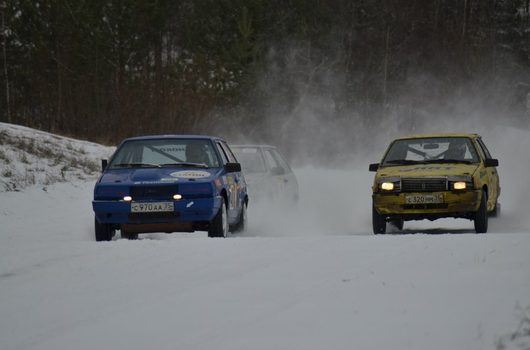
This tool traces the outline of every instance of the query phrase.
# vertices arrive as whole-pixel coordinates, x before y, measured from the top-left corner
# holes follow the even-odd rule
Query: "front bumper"
[[[479,208],[482,194],[482,190],[469,190],[467,191],[455,191],[404,193],[374,193],[372,197],[374,206],[378,213],[385,216],[389,219],[397,218],[407,220],[416,220],[428,219],[432,220],[445,217],[464,218],[473,218],[474,214]],[[443,202],[435,204],[407,204],[405,197],[408,195],[443,195]]]
[[[220,208],[222,197],[217,197],[186,199],[174,201],[174,212],[142,213],[131,213],[131,203],[119,200],[93,200],[92,205],[98,222],[107,224],[126,225],[160,224],[165,223],[199,223],[210,222],[214,217]],[[146,200],[142,202],[150,202]]]

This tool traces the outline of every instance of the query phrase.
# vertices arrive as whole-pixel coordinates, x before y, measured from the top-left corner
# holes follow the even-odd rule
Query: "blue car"
[[[116,231],[120,229],[122,238],[137,239],[139,233],[164,232],[182,232],[207,231],[209,237],[227,237],[229,232],[243,231],[246,225],[248,200],[246,183],[239,164],[226,142],[219,137],[182,135],[159,135],[128,138],[121,143],[109,161],[102,160],[103,171],[94,188],[93,209],[95,213],[95,241],[108,241],[112,239]]]

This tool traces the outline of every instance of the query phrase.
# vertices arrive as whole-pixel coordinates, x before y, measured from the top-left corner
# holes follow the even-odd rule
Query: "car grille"
[[[426,192],[447,191],[447,178],[403,178],[401,182],[401,192]]]
[[[170,186],[134,186],[130,188],[131,195],[134,200],[149,199],[171,199],[174,194],[178,193],[178,188],[175,184]]]

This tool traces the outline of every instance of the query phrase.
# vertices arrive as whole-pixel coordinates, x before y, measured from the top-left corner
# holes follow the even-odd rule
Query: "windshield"
[[[109,166],[111,168],[142,167],[170,167],[174,166],[209,167],[219,167],[219,161],[210,140],[196,139],[156,139],[152,140],[132,140],[125,143],[118,149]]]
[[[383,166],[425,163],[478,163],[479,159],[470,139],[465,137],[444,137],[442,138],[423,138],[398,140],[392,143],[382,163]]]
[[[263,173],[267,172],[263,156],[261,150],[257,147],[232,147],[232,150],[235,155],[237,159],[241,164],[242,168],[245,173]]]

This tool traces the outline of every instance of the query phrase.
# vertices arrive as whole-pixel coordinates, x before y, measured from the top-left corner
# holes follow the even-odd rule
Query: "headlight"
[[[387,191],[393,191],[394,189],[394,183],[390,182],[385,182],[381,183],[381,189]]]
[[[468,176],[451,176],[449,177],[448,178],[449,184],[449,188],[450,190],[459,191],[470,190],[474,188],[473,181],[472,177]]]
[[[388,178],[383,178],[379,179],[378,184],[378,190],[384,192],[399,192],[401,189],[401,179],[398,177],[386,177]]]
[[[182,195],[178,194],[174,194],[173,197],[174,200],[180,200],[182,199]]]
[[[123,199],[123,201],[129,202],[132,201],[132,197],[130,196],[124,196]]]
[[[466,189],[466,182],[460,181],[458,182],[454,182],[453,185],[454,190],[462,190]]]

